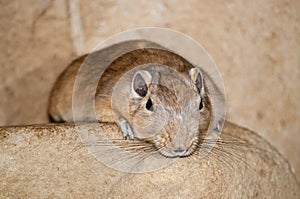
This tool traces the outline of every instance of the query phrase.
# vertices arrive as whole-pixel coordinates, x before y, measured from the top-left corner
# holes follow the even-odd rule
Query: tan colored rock
[[[69,197],[74,198],[91,197],[98,198],[197,198],[300,198],[300,188],[286,160],[268,143],[254,133],[226,121],[221,138],[224,144],[226,140],[230,145],[218,145],[219,150],[213,150],[209,155],[202,158],[197,157],[176,159],[171,165],[159,170],[140,174],[124,173],[105,166],[95,159],[82,144],[73,125],[43,125],[16,127],[8,127],[0,128],[0,149],[2,154],[0,164],[0,175],[1,181],[0,192],[2,197],[21,198]],[[101,130],[105,130],[108,134],[121,135],[116,126],[107,124],[90,124],[79,127],[86,130],[88,134],[95,134],[96,127]]]

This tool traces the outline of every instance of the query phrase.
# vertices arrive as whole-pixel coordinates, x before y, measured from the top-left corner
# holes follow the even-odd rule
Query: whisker
[[[166,146],[162,146],[158,148],[151,143],[141,140],[129,140],[122,138],[118,139],[103,139],[86,141],[81,144],[79,144],[70,152],[73,153],[84,146],[89,147],[93,147],[92,154],[99,157],[107,158],[107,162],[118,167],[124,165],[129,171],[143,166],[143,162],[150,160],[155,156],[159,155],[162,158],[169,158],[160,153],[160,150]],[[198,144],[196,144],[195,151],[189,155],[181,158],[187,158],[187,160],[195,160],[201,158],[201,153],[200,148],[210,153],[208,155],[215,159],[227,168],[234,169],[237,165],[241,165],[245,168],[255,172],[255,170],[247,161],[247,154],[251,152],[255,152],[260,155],[265,155],[271,152],[248,140],[234,135],[227,134],[223,134],[218,138],[204,138],[200,139]]]
[[[233,166],[232,162],[237,163],[242,163],[246,168],[251,170],[254,171],[252,167],[250,165],[246,160],[246,158],[245,154],[250,152],[254,148],[258,150],[266,151],[256,146],[255,147],[250,143],[242,140],[242,141],[236,139],[232,140],[221,140],[211,139],[213,140],[208,140],[205,144],[201,146],[201,145],[198,147],[203,147],[208,150],[211,146],[212,150],[210,152],[213,156],[224,163],[226,162],[226,165],[231,168],[234,168],[231,166]],[[211,144],[216,144],[213,146],[209,145]]]

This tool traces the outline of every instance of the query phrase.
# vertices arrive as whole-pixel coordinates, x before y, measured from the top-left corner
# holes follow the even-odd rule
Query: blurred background
[[[218,0],[206,1],[191,0],[187,1],[174,0],[170,1],[146,0],[133,1],[95,0],[0,0],[0,23],[1,27],[0,56],[0,125],[4,126],[43,123],[49,122],[47,115],[47,101],[52,87],[57,77],[71,61],[81,54],[89,52],[98,44],[114,34],[133,28],[151,26],[169,28],[187,34],[203,46],[210,55],[220,70],[225,85],[227,101],[227,119],[255,131],[277,148],[289,161],[300,180],[300,94],[299,90],[300,82],[300,1],[292,0],[278,0],[252,1],[236,0],[222,1]]]

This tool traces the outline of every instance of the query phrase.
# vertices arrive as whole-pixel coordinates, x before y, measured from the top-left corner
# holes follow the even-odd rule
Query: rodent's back
[[[51,119],[57,122],[65,121],[68,122],[72,122],[73,120],[72,107],[72,100],[73,88],[76,76],[76,74],[79,68],[86,57],[88,55],[83,55],[72,62],[60,75],[56,81],[50,95],[48,107],[48,112]]]
[[[78,76],[79,69],[83,66],[87,70],[81,70],[82,72],[80,75],[85,77],[86,81],[82,81],[83,87],[87,88],[91,88],[96,90],[93,85],[98,83],[98,78],[97,74],[100,75],[103,71],[106,65],[107,66],[114,60],[125,53],[136,49],[153,47],[158,48],[162,48],[161,46],[153,42],[144,40],[133,40],[119,43],[113,45],[97,51],[82,56],[78,58],[72,62],[68,66],[61,74],[58,78],[51,92],[49,100],[48,108],[48,112],[50,116],[54,121],[58,121],[73,122],[72,101],[73,90],[76,77]],[[94,113],[88,112],[81,118],[76,118],[83,121],[95,120]],[[90,109],[93,107],[89,107]]]

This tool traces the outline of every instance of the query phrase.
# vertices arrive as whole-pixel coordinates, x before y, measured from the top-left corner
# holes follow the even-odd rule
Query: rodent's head
[[[209,94],[204,82],[203,76],[200,69],[195,67],[189,70],[189,75],[184,76],[173,70],[156,71],[155,73],[144,70],[137,71],[132,78],[129,105],[130,119],[132,127],[137,138],[153,143],[162,155],[169,157],[183,157],[192,154],[198,146],[200,141],[205,135],[210,122],[211,112],[211,106],[209,98]]]

